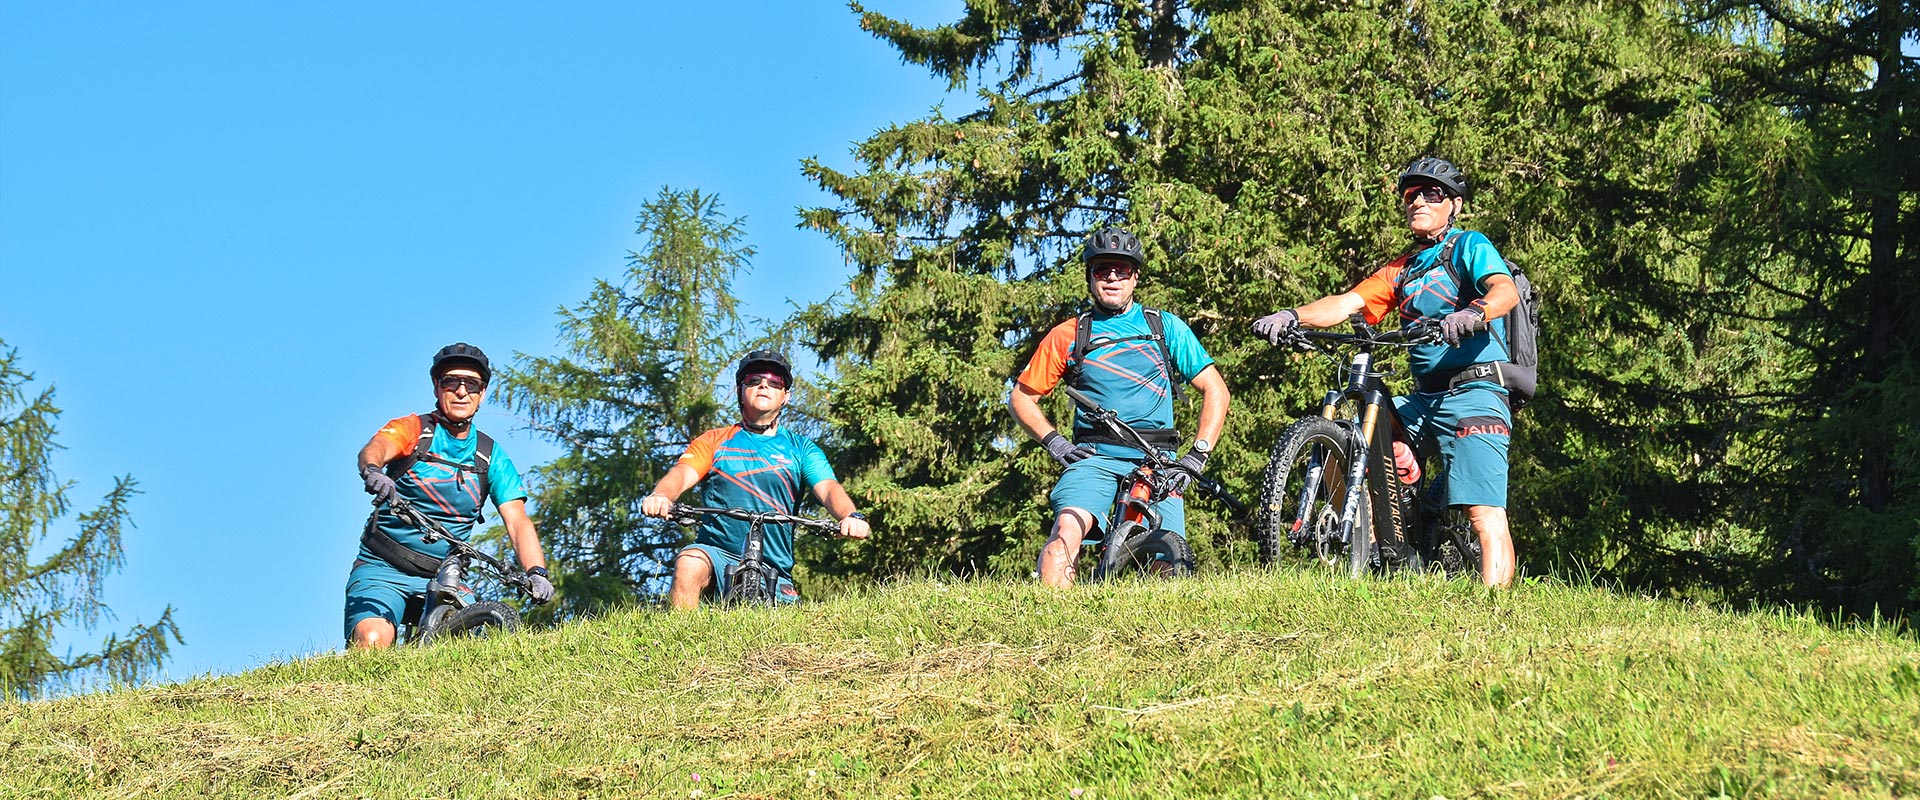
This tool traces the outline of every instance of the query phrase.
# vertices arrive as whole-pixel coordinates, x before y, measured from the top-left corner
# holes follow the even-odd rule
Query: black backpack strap
[[[1463,230],[1450,236],[1446,239],[1436,260],[1438,264],[1445,268],[1449,277],[1459,292],[1459,296],[1462,300],[1468,296],[1468,292],[1479,294],[1478,285],[1470,285],[1464,281],[1461,270],[1457,263],[1456,254],[1456,244],[1459,237],[1465,234]]]
[[[1476,295],[1480,294],[1478,287],[1464,282],[1462,275],[1462,269],[1458,263],[1455,241],[1466,232],[1462,231],[1449,237],[1444,244],[1438,260],[1444,265],[1455,286],[1459,291],[1459,297],[1464,300],[1469,289]],[[1510,362],[1514,361],[1513,350],[1507,338],[1494,331],[1491,319],[1487,319],[1487,328],[1506,355],[1506,360]]]
[[[1142,310],[1153,336],[1159,343],[1174,399],[1178,400],[1184,396],[1187,383],[1180,379],[1187,376],[1180,375],[1168,339],[1165,333],[1161,310],[1143,306]]]
[[[1070,362],[1068,378],[1069,384],[1077,388],[1081,386],[1080,379],[1083,372],[1082,366],[1090,347],[1091,312],[1083,312],[1076,317],[1075,339],[1070,354]]]
[[[478,439],[476,443],[475,460],[476,478],[479,483],[481,508],[490,500],[490,486],[489,481],[490,465],[494,447],[494,440],[485,433],[474,429]],[[485,521],[483,512],[480,520]]]

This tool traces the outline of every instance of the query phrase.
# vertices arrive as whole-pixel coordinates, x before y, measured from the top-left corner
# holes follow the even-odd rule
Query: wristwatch
[[[1211,454],[1214,444],[1205,439],[1196,439],[1193,444],[1191,449],[1195,452],[1206,454]]]
[[[867,520],[867,516],[862,512],[856,511],[848,514],[844,519],[858,519],[863,521]]]
[[[526,574],[531,575],[536,575],[545,578],[551,578],[550,574],[545,566],[536,566],[525,570]]]

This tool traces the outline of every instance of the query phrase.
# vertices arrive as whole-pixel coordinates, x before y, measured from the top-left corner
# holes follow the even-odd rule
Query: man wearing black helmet
[[[1395,189],[1413,239],[1411,247],[1349,291],[1263,317],[1254,323],[1254,332],[1278,345],[1298,326],[1325,328],[1344,324],[1353,313],[1364,313],[1368,321],[1376,324],[1395,313],[1403,326],[1426,320],[1439,322],[1446,343],[1417,346],[1408,353],[1417,392],[1395,399],[1397,416],[1412,446],[1437,454],[1446,471],[1448,504],[1464,507],[1482,545],[1482,581],[1491,586],[1508,586],[1514,574],[1515,560],[1506,512],[1508,452],[1512,414],[1500,366],[1509,362],[1504,316],[1520,299],[1504,259],[1483,234],[1453,227],[1472,191],[1466,175],[1443,159],[1421,156],[1400,173]],[[1396,462],[1418,468],[1407,443],[1396,436]],[[1403,468],[1403,481],[1417,481],[1417,472]]]
[[[434,411],[397,418],[383,426],[359,453],[356,462],[368,493],[384,501],[401,496],[463,540],[483,518],[482,505],[490,498],[501,517],[521,566],[529,573],[534,603],[550,601],[553,591],[534,524],[525,511],[526,493],[511,458],[486,435],[471,425],[491,376],[489,360],[479,348],[457,342],[438,351],[429,370],[436,398]],[[396,517],[384,505],[368,520],[346,590],[345,631],[351,645],[366,648],[391,647],[408,596],[422,593],[450,544],[423,542],[423,532]]]
[[[1037,562],[1040,580],[1054,587],[1071,585],[1082,541],[1106,527],[1118,479],[1133,469],[1145,455],[1126,444],[1106,438],[1076,411],[1072,440],[1060,434],[1038,405],[1040,400],[1064,379],[1144,434],[1150,443],[1172,451],[1179,444],[1174,425],[1174,400],[1183,381],[1200,390],[1202,397],[1197,436],[1170,479],[1175,494],[1156,506],[1166,530],[1185,533],[1183,491],[1201,474],[1221,432],[1230,401],[1228,389],[1214,362],[1185,323],[1170,313],[1142,306],[1133,299],[1145,261],[1139,241],[1125,230],[1110,227],[1091,234],[1082,255],[1093,310],[1055,325],[1044,337],[1010,393],[1009,407],[1017,422],[1066,470],[1049,495],[1054,524]]]
[[[778,416],[788,400],[793,379],[789,361],[774,350],[757,350],[746,355],[735,370],[734,384],[741,422],[704,432],[694,440],[642,503],[643,514],[666,518],[675,499],[696,484],[703,486],[707,505],[796,514],[804,493],[809,491],[840,523],[840,536],[862,540],[870,534],[868,524],[834,474],[816,443],[778,424]],[[726,594],[727,571],[743,557],[748,531],[746,522],[722,517],[703,518],[694,543],[678,553],[668,600],[673,610],[694,610],[705,594]],[[764,526],[764,559],[780,572],[778,602],[798,602],[799,596],[791,578],[794,561],[794,536],[791,525]]]

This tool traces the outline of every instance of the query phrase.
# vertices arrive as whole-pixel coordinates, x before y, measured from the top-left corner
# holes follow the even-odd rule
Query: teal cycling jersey
[[[1088,347],[1083,364],[1073,352],[1078,319],[1072,317],[1048,331],[1017,382],[1035,394],[1048,394],[1072,368],[1078,366],[1082,381],[1076,386],[1103,407],[1116,412],[1122,421],[1140,430],[1172,430],[1174,423],[1174,389],[1177,383],[1187,383],[1214,363],[1187,324],[1169,312],[1160,312],[1167,348],[1156,341],[1141,305],[1136,302],[1117,314],[1097,310],[1092,314]],[[1095,432],[1076,405],[1074,431],[1076,440]],[[1126,457],[1131,448],[1112,448],[1112,455]],[[1166,352],[1171,351],[1174,363],[1166,363]],[[1102,444],[1097,449],[1106,452],[1111,446]]]
[[[480,520],[483,504],[490,499],[497,506],[528,497],[512,459],[496,441],[487,470],[487,497],[481,497],[480,481],[468,473],[452,466],[419,458],[396,482],[398,494],[463,541],[470,537],[472,528]],[[382,508],[373,522],[391,538],[410,549],[434,558],[443,558],[451,546],[444,542],[425,543],[421,531]],[[470,430],[464,439],[437,425],[428,451],[438,458],[461,464],[474,465],[478,439],[477,430]],[[410,415],[390,421],[377,435],[400,446],[402,456],[415,454],[422,423],[421,416]],[[357,555],[358,560],[385,563],[363,543]]]
[[[700,479],[699,490],[702,505],[796,514],[805,496],[820,482],[838,480],[820,448],[812,441],[780,425],[766,433],[755,433],[736,424],[708,431],[695,438],[676,463],[693,469]],[[719,548],[737,557],[743,556],[750,526],[745,521],[722,517],[705,517],[699,525],[695,543]],[[783,575],[790,575],[795,561],[792,525],[764,525],[763,557]]]
[[[1504,259],[1486,236],[1476,231],[1451,231],[1447,237],[1455,239],[1454,266],[1470,284],[1466,291],[1456,284],[1448,267],[1437,260],[1444,247],[1440,242],[1386,265],[1354,289],[1367,302],[1366,316],[1370,322],[1381,323],[1394,311],[1403,327],[1421,319],[1436,321],[1467,306],[1470,301],[1485,295],[1488,279],[1496,275],[1511,276]],[[1462,340],[1458,347],[1439,342],[1411,347],[1408,361],[1415,376],[1489,362],[1511,361],[1506,349],[1506,321],[1503,317],[1490,321],[1490,327]]]

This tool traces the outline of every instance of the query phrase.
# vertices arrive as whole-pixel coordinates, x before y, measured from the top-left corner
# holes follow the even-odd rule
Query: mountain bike
[[[404,498],[395,497],[386,505],[396,517],[420,530],[424,542],[431,544],[444,539],[451,547],[423,592],[409,597],[401,622],[404,642],[426,645],[449,638],[495,636],[516,632],[522,623],[518,612],[499,600],[479,600],[472,588],[462,583],[476,562],[497,581],[524,596],[530,596],[529,578],[451,533]]]
[[[1346,382],[1326,394],[1320,415],[1302,418],[1287,429],[1272,449],[1255,518],[1255,536],[1263,561],[1277,562],[1284,542],[1309,551],[1321,562],[1357,577],[1374,571],[1435,569],[1451,573],[1479,569],[1480,545],[1461,509],[1445,505],[1445,476],[1424,480],[1425,486],[1403,484],[1394,472],[1392,444],[1395,421],[1392,395],[1382,380],[1388,373],[1375,356],[1383,351],[1440,341],[1440,328],[1429,320],[1401,330],[1376,331],[1358,315],[1351,318],[1353,334],[1296,329],[1287,345],[1317,351],[1340,366],[1339,349],[1351,348],[1351,355],[1339,369]]]
[[[727,569],[725,574],[728,590],[720,598],[721,604],[774,606],[778,599],[779,571],[764,558],[764,526],[770,524],[789,524],[835,536],[841,528],[834,521],[796,516],[777,512],[730,508],[702,507],[673,503],[667,516],[679,524],[692,525],[702,516],[723,516],[748,522],[748,533],[739,562]]]
[[[1190,574],[1195,569],[1195,557],[1188,542],[1179,533],[1161,528],[1161,515],[1152,507],[1172,494],[1166,479],[1177,463],[1166,456],[1163,450],[1148,443],[1138,431],[1119,419],[1117,413],[1099,406],[1093,399],[1071,386],[1061,387],[1083,410],[1086,419],[1145,454],[1143,460],[1118,480],[1114,503],[1108,517],[1108,530],[1099,542],[1100,555],[1089,579],[1097,581],[1120,575],[1139,574],[1157,577],[1177,577]],[[1200,478],[1190,485],[1216,498],[1240,515],[1246,508],[1216,481]]]

